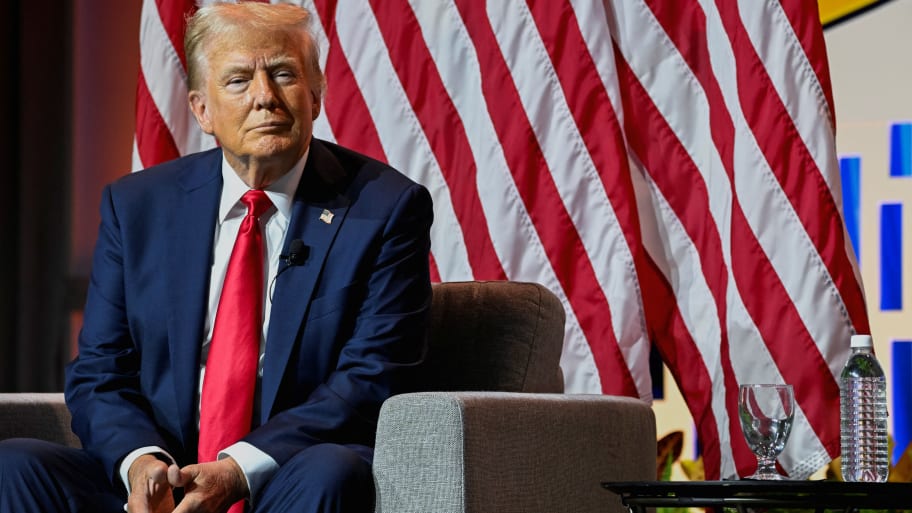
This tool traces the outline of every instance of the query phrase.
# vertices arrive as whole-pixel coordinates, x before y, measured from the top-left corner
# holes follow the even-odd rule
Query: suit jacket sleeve
[[[126,315],[121,227],[115,211],[110,185],[104,189],[101,210],[101,224],[95,251],[91,279],[84,314],[84,324],[79,336],[79,356],[67,368],[67,402],[73,417],[72,427],[86,449],[102,462],[113,483],[119,483],[116,465],[129,451],[141,446],[156,445],[168,449],[171,442],[159,429],[152,417],[152,408],[140,388],[140,356],[131,336]]]

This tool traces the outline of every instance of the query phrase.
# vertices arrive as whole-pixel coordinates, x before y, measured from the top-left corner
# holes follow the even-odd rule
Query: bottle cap
[[[871,335],[851,335],[851,348],[869,348],[873,347],[873,341]]]

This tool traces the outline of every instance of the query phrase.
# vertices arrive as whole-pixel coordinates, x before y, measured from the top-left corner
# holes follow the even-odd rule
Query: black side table
[[[645,513],[647,507],[732,507],[744,512],[749,507],[773,508],[795,508],[814,509],[818,511],[833,510],[850,512],[862,509],[912,509],[912,483],[848,483],[833,481],[772,481],[734,480],[730,481],[651,481],[629,482],[603,482],[601,486],[620,496],[622,501],[632,512]]]

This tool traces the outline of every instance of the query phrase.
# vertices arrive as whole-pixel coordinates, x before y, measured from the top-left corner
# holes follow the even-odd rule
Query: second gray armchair
[[[403,394],[387,400],[380,413],[374,464],[378,512],[479,513],[626,512],[618,497],[600,487],[602,481],[655,480],[656,428],[651,406],[636,399],[598,395],[564,395],[559,363],[564,335],[564,309],[556,296],[541,285],[515,282],[465,282],[434,285],[429,353],[424,378],[426,392]]]

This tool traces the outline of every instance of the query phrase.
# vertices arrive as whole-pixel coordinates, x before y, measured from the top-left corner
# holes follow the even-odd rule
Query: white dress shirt
[[[223,185],[219,208],[218,223],[214,230],[213,263],[210,276],[207,315],[204,327],[205,336],[202,345],[199,387],[196,391],[198,405],[201,394],[206,362],[220,296],[234,244],[247,208],[239,199],[250,189],[240,178],[223,157],[222,170]],[[290,171],[263,190],[274,205],[259,218],[266,246],[263,300],[263,325],[260,344],[258,372],[253,417],[259,417],[260,391],[266,338],[272,306],[270,298],[273,282],[278,272],[280,257],[291,215],[294,195],[300,181],[308,155],[308,150]],[[252,498],[279,467],[270,455],[245,442],[241,441],[220,451],[218,458],[233,457],[244,473]],[[120,466],[120,475],[129,492],[130,486],[127,476],[130,466],[141,455],[153,453],[163,454],[173,462],[173,458],[159,446],[150,446],[137,449],[126,456]],[[199,408],[197,408],[197,426],[199,421]]]

